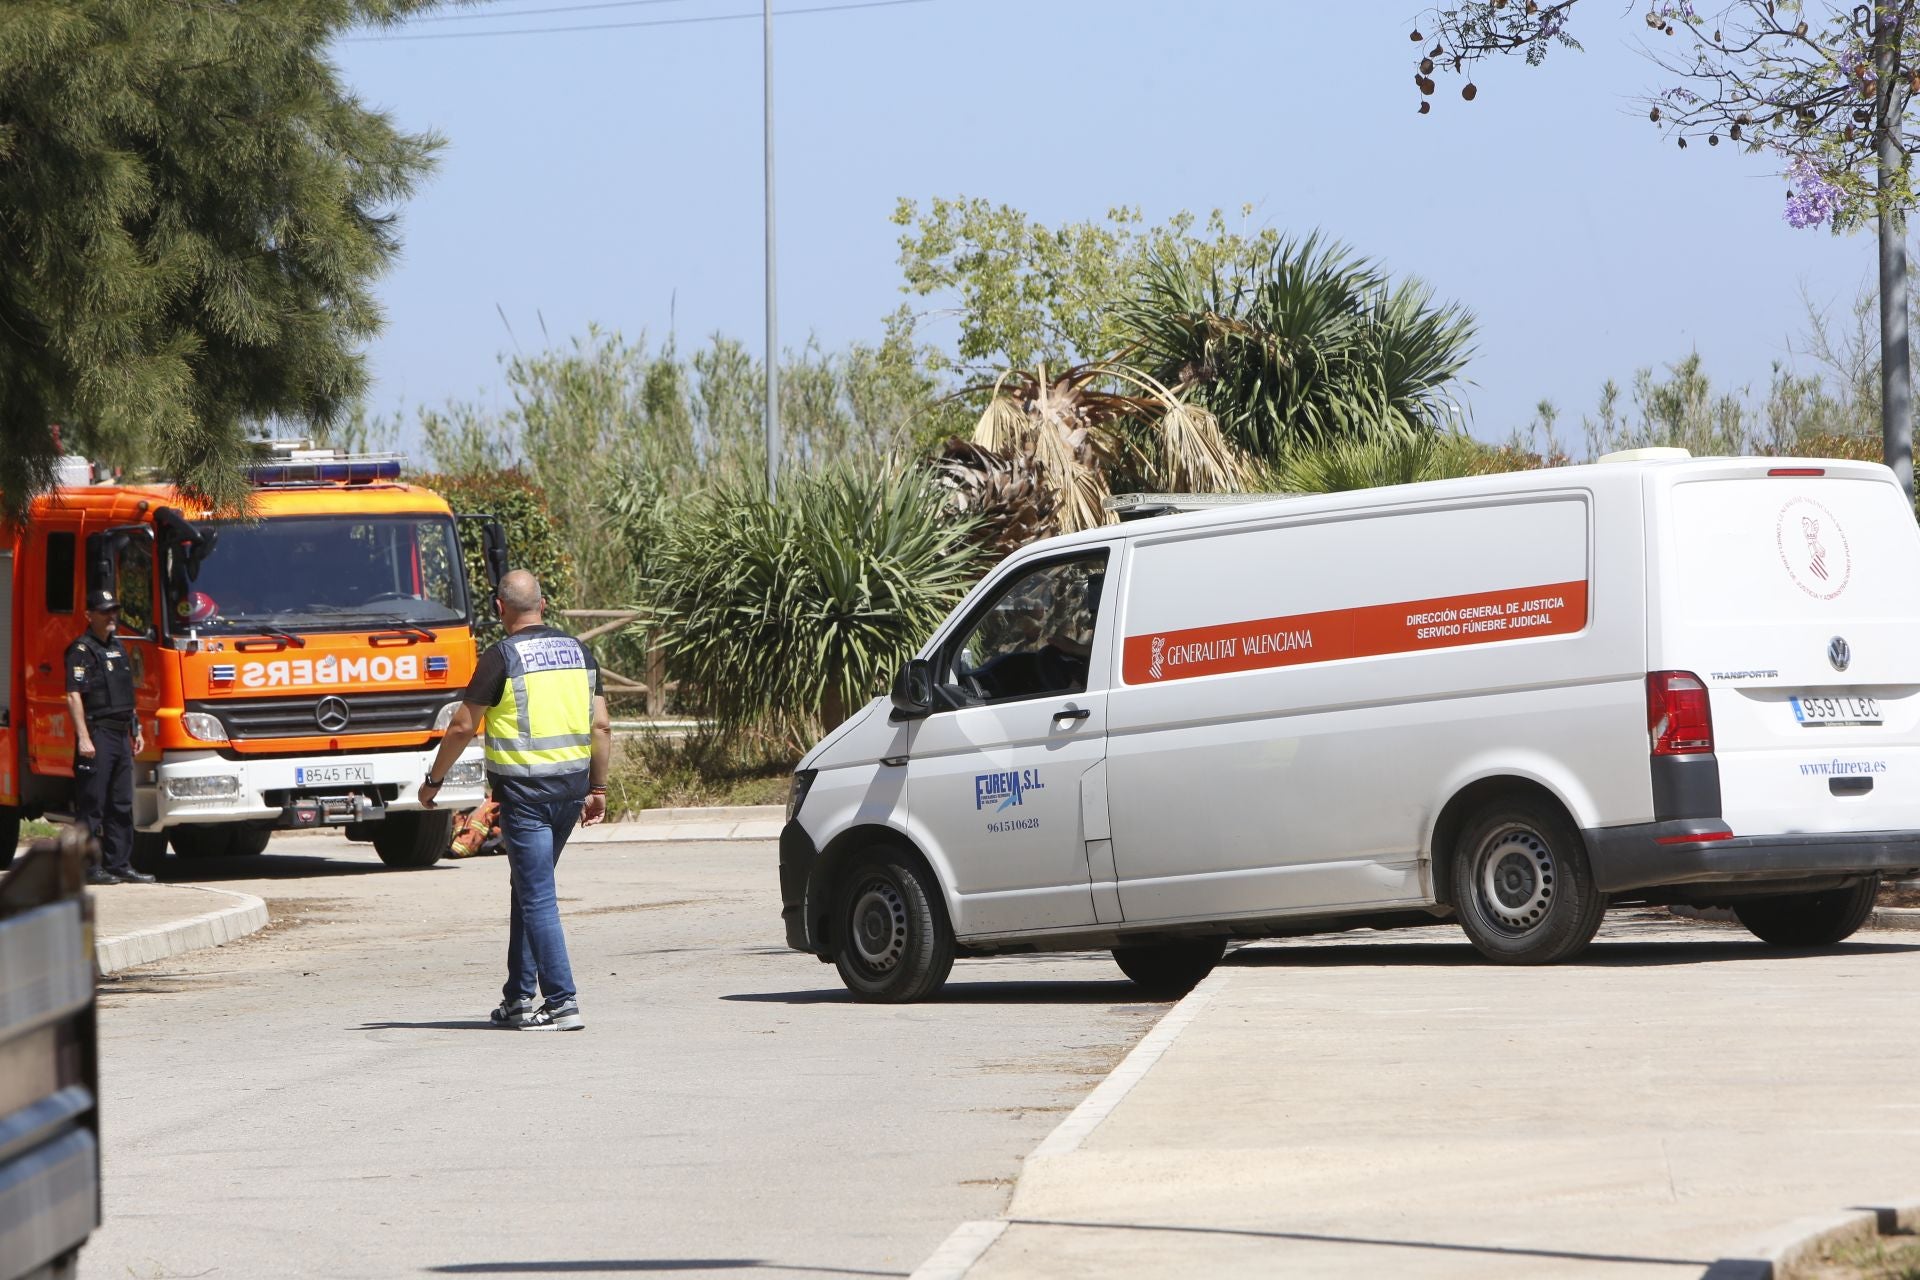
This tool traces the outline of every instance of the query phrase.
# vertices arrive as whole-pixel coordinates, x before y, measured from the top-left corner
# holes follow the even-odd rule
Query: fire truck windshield
[[[301,631],[363,629],[401,625],[456,625],[468,620],[462,559],[453,521],[445,516],[324,516],[320,517],[272,517],[256,523],[208,522],[219,531],[218,543],[192,583],[189,614],[199,631],[240,632],[265,626]]]

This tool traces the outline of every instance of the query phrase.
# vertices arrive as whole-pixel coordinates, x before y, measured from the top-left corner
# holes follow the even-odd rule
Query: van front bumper
[[[779,841],[779,879],[787,943],[790,948],[818,955],[821,951],[810,939],[805,906],[806,892],[817,854],[813,840],[797,820],[789,820],[783,828]]]
[[[1728,829],[1719,822],[1690,819],[1584,831],[1596,888],[1611,894],[1660,886],[1722,882],[1735,883],[1876,874],[1912,873],[1920,869],[1920,831],[1814,833],[1743,837],[1723,835]]]

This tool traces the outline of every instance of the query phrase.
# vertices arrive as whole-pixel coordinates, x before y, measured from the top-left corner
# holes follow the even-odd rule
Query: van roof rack
[[[1111,496],[1103,500],[1104,509],[1115,514],[1122,522],[1172,514],[1214,510],[1227,507],[1304,496],[1296,493],[1272,492],[1266,493],[1206,494],[1194,493],[1136,493]]]

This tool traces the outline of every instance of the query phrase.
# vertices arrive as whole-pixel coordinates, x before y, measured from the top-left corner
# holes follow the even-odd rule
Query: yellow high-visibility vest
[[[567,636],[539,635],[523,638],[507,637],[501,644],[507,675],[500,700],[488,711],[485,722],[484,753],[488,771],[498,776],[528,778],[562,775],[586,770],[590,763],[594,692],[584,649],[577,640]]]

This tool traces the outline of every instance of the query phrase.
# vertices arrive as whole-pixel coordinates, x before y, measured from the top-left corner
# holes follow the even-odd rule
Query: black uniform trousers
[[[76,753],[74,766],[76,821],[93,834],[101,841],[101,866],[111,874],[124,874],[132,870],[134,776],[130,726],[88,725],[96,751],[91,760]]]

